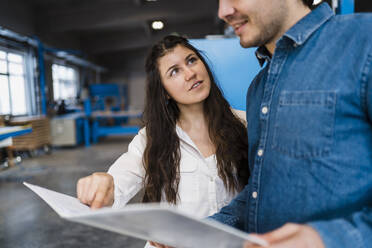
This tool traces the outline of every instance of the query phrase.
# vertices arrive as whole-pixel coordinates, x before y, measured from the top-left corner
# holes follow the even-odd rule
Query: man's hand
[[[263,239],[267,241],[269,245],[268,248],[325,248],[322,240],[318,233],[311,227],[307,225],[303,225],[293,224],[289,223],[278,229],[268,233],[261,235],[255,235],[258,237]],[[256,248],[260,246],[253,245],[246,243],[243,248]]]
[[[114,200],[114,183],[113,178],[110,174],[98,172],[99,173],[94,173],[90,176],[79,179],[77,185],[77,196],[80,201],[94,209],[112,205]]]

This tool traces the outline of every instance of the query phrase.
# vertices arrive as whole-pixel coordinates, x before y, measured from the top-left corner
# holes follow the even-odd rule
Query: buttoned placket
[[[200,168],[202,173],[208,176],[209,180],[208,181],[208,199],[209,203],[212,208],[211,210],[211,214],[217,212],[218,208],[217,198],[216,194],[216,190],[215,175],[212,175],[211,170],[205,158],[197,147],[192,140],[187,134],[185,131],[183,131],[180,127],[176,127],[179,128],[178,133],[179,137],[186,143],[197,155],[200,159],[198,160],[203,161],[204,165]]]
[[[209,178],[208,183],[208,198],[211,207],[210,211],[211,214],[217,212],[218,208],[217,197],[216,190],[216,186],[215,179],[216,181],[215,175],[211,174],[212,168],[210,168],[208,162],[207,162],[205,157],[201,154],[199,150],[198,151],[199,153],[202,161],[203,161],[205,168],[207,168],[205,175],[206,173]]]
[[[271,60],[268,61],[268,70],[265,82],[260,82],[265,84],[263,96],[260,107],[260,117],[261,130],[259,142],[254,162],[253,172],[251,176],[251,179],[248,211],[248,226],[247,228],[248,232],[252,232],[256,233],[259,232],[258,227],[258,213],[260,194],[260,180],[268,134],[271,103],[277,80],[287,56],[284,49],[279,49],[279,46],[275,52]]]
[[[214,213],[217,212],[218,208],[217,204],[216,191],[216,187],[215,183],[213,179],[212,178],[209,182],[209,188],[208,186],[209,196],[209,201],[212,208],[210,211],[210,213]]]

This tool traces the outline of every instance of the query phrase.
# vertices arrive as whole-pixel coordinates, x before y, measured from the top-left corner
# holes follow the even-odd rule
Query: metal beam
[[[355,5],[354,0],[340,0],[339,5],[338,14],[350,14],[354,13],[355,7]]]

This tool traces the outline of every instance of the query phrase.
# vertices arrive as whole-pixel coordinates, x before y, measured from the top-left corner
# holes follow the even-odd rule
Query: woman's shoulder
[[[140,129],[137,135],[141,135],[146,136],[146,127],[144,127]]]
[[[247,125],[246,115],[246,111],[234,109],[235,108],[231,108],[232,113],[245,125]]]
[[[146,128],[144,127],[145,128],[141,128],[129,144],[128,151],[138,150],[140,154],[141,152],[141,155],[146,146],[147,141],[146,134]]]

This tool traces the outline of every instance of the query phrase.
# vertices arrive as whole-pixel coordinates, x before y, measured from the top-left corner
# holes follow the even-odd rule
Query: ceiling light
[[[151,25],[151,27],[155,30],[159,30],[163,29],[164,25],[165,24],[161,21],[153,21]]]

